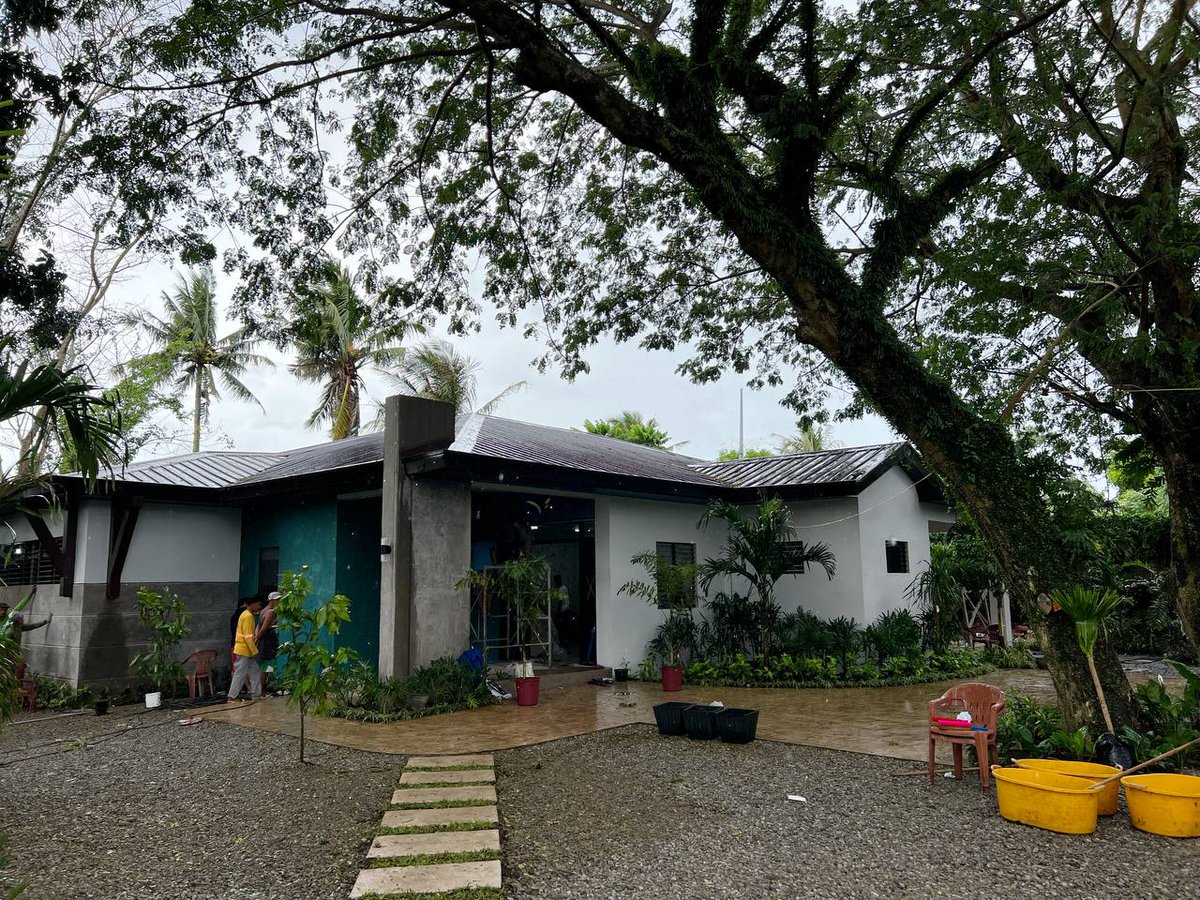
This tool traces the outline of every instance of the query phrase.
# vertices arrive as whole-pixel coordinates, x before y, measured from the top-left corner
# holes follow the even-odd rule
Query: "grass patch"
[[[497,824],[483,820],[469,822],[447,823],[437,825],[380,827],[376,831],[376,835],[395,835],[418,834],[446,832],[464,832],[496,829]]]
[[[447,892],[427,893],[414,893],[410,892],[385,894],[371,893],[363,896],[362,900],[506,900],[506,895],[503,889],[489,888],[466,888]]]
[[[397,784],[397,789],[403,790],[414,789],[439,788],[476,787],[483,787],[495,785],[492,781],[481,781],[477,782],[424,782],[402,783]]]
[[[491,770],[494,766],[481,764],[475,764],[471,765],[437,766],[407,766],[404,771],[419,772],[460,771],[484,771]]]
[[[488,806],[494,805],[495,801],[484,799],[471,799],[465,800],[448,799],[435,801],[412,803],[394,803],[389,806],[391,810],[454,808]]]
[[[443,864],[499,860],[501,855],[496,851],[490,850],[478,850],[474,851],[451,852],[394,857],[384,857],[368,858],[367,863],[367,868],[385,868],[423,866]]]

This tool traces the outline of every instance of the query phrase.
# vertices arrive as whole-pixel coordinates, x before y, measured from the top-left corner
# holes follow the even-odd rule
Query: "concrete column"
[[[443,451],[454,441],[455,411],[451,404],[397,395],[386,399],[382,506],[381,543],[392,548],[381,560],[379,670],[380,677],[401,677],[432,657],[425,657],[427,649],[445,646],[454,627],[446,623],[458,618],[453,608],[441,610],[435,600],[446,597],[444,584],[451,585],[469,567],[470,515],[470,494],[468,485],[445,485],[465,491],[465,515],[462,498],[452,490],[447,492],[447,509],[438,508],[438,502],[419,504],[416,499],[426,483],[416,484],[405,474],[404,460]],[[458,545],[465,541],[465,559],[459,567]],[[433,629],[429,637],[418,639],[420,629]],[[440,483],[429,489],[429,496],[437,497]],[[415,611],[419,605],[427,611],[419,621]],[[434,548],[446,543],[446,553]],[[463,647],[467,636],[464,628]]]
[[[393,396],[385,400],[385,430],[383,475],[381,545],[392,548],[381,559],[379,657],[378,670],[380,677],[400,677],[410,672],[409,641],[410,620],[409,613],[411,570],[411,499],[410,484],[404,474],[399,447],[399,397]]]

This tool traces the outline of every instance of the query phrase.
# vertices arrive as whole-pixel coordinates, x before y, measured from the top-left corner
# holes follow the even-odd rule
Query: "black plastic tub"
[[[628,682],[628,668],[613,668],[613,677],[615,682]]]
[[[716,726],[721,742],[741,744],[749,743],[755,739],[759,711],[755,709],[731,708],[725,708],[716,717]]]
[[[724,707],[701,705],[693,705],[684,711],[683,716],[685,732],[689,738],[700,740],[711,740],[717,736],[717,728],[716,724],[717,714],[722,711]]]
[[[684,734],[684,726],[683,715],[685,710],[691,708],[692,704],[683,702],[664,702],[654,706],[655,719],[660,734],[666,736],[676,736]]]

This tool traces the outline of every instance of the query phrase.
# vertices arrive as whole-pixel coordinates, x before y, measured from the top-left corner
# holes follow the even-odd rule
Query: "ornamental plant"
[[[1124,598],[1111,589],[1099,590],[1076,585],[1069,591],[1057,589],[1052,592],[1051,598],[1074,623],[1077,642],[1087,661],[1106,727],[1109,733],[1113,733],[1114,729],[1104,692],[1094,661],[1095,646],[1100,635],[1105,629],[1105,623],[1108,617],[1126,602]]]
[[[333,646],[343,624],[350,620],[350,599],[337,593],[322,605],[310,606],[307,601],[312,591],[312,581],[306,576],[309,566],[303,565],[299,572],[284,571],[279,578],[280,599],[276,607],[276,622],[282,639],[278,653],[283,660],[283,677],[289,686],[288,707],[300,711],[300,761],[305,762],[306,733],[305,728],[307,711],[312,707],[323,708],[340,684],[341,670],[358,658],[353,648]]]
[[[152,637],[149,649],[132,657],[130,666],[132,673],[164,694],[170,693],[187,676],[184,668],[176,658],[177,646],[189,632],[188,614],[183,600],[168,588],[160,592],[144,586],[137,591],[138,618],[151,631]]]
[[[516,645],[521,655],[522,671],[529,672],[531,647],[550,642],[548,632],[544,643],[541,638],[542,626],[548,619],[553,600],[565,598],[565,590],[550,586],[550,565],[544,557],[516,557],[493,569],[468,571],[455,585],[456,589],[475,587],[492,592],[506,602],[515,619],[516,631]]]

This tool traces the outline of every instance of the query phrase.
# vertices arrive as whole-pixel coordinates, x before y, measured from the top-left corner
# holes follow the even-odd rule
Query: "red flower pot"
[[[683,668],[680,666],[667,666],[665,665],[661,667],[662,686],[664,691],[669,692],[678,691],[682,690]]]
[[[516,700],[518,706],[533,706],[538,704],[540,677],[535,676],[526,678],[515,678],[516,692]]]

